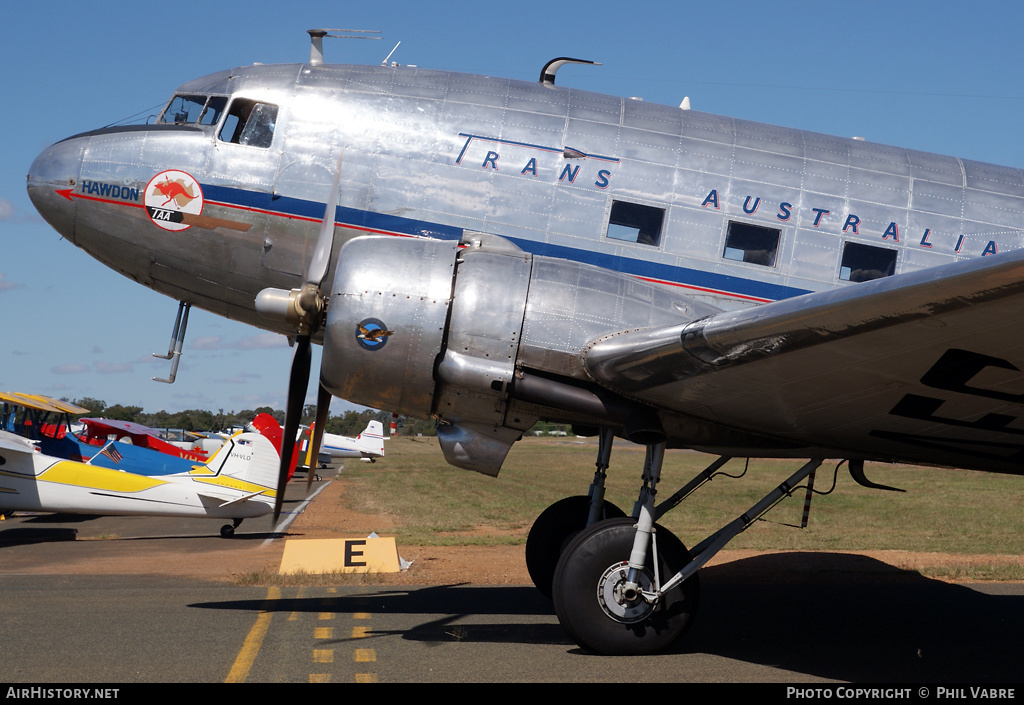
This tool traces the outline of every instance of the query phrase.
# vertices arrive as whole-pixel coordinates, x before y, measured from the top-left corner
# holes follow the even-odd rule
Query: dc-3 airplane
[[[65,139],[40,153],[28,173],[28,191],[37,209],[60,234],[110,267],[148,287],[193,306],[295,338],[285,436],[294,438],[310,368],[310,345],[324,345],[318,399],[321,422],[331,396],[420,418],[434,417],[445,458],[455,465],[495,476],[512,444],[540,418],[570,424],[601,439],[590,495],[564,499],[540,515],[527,543],[528,569],[570,635],[588,651],[613,654],[653,653],[674,643],[692,621],[699,601],[698,569],[760,514],[807,479],[827,459],[843,461],[864,485],[864,461],[905,462],[1020,474],[1024,457],[1024,340],[1018,320],[1024,289],[1024,174],[1021,170],[762,124],[556,86],[556,70],[574,59],[554,59],[535,83],[398,66],[323,64],[323,30],[317,30],[308,64],[239,66],[182,84],[153,124],[106,127]],[[655,522],[734,456],[800,459],[803,466],[739,518],[689,549]],[[603,500],[603,480],[615,436],[648,446],[641,493],[632,518]],[[720,457],[668,500],[654,503],[665,448],[694,448]]]
[[[158,476],[144,475],[61,458],[43,453],[36,444],[16,434],[0,430],[0,505],[6,511],[29,511],[129,515],[206,517],[234,520],[220,528],[221,536],[230,537],[244,518],[263,516],[273,511],[280,457],[271,441],[260,432],[239,432],[227,440],[208,462],[194,465],[186,473]]]

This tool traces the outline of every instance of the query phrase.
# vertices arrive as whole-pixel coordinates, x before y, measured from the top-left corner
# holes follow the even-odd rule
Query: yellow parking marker
[[[354,660],[356,663],[376,662],[376,654],[374,649],[355,649]]]

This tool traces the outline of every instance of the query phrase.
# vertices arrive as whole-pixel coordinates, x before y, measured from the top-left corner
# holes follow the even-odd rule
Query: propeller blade
[[[326,275],[333,246],[335,217],[340,198],[339,188],[344,154],[342,150],[339,156],[331,190],[326,204],[324,217],[321,224],[316,247],[306,272],[305,283],[320,286]]]
[[[319,453],[321,442],[323,437],[324,429],[329,413],[329,408],[332,395],[324,388],[323,383],[319,384],[317,402],[317,413],[312,435],[310,441],[312,444],[312,453]],[[307,474],[307,493],[309,492],[314,474],[312,466]]]
[[[292,459],[295,451],[295,441],[302,413],[311,364],[311,337],[307,335],[300,335],[296,337],[289,383],[281,448],[281,463],[279,474],[273,521],[276,526],[281,512],[286,486],[291,468]]]

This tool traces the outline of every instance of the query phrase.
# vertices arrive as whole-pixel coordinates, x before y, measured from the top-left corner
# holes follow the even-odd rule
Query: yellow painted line
[[[332,680],[330,674],[310,674],[309,679],[309,683],[328,683]]]
[[[269,609],[269,601],[280,599],[280,589],[276,587],[269,587],[267,598],[267,608],[261,611],[254,625],[247,636],[239,653],[225,681],[227,683],[241,683],[245,681],[260,649],[270,625],[270,621],[273,613]]]
[[[351,638],[355,639],[360,638],[366,638],[369,633],[369,627],[363,626],[355,626],[352,630]]]
[[[319,639],[329,639],[333,638],[333,627],[316,627],[314,630],[314,638]]]
[[[356,663],[376,662],[376,654],[374,649],[355,649],[354,660]]]
[[[335,618],[335,613],[331,612],[321,612],[318,616],[318,620],[329,620]]]
[[[378,682],[378,678],[376,674],[368,673],[356,673],[355,676],[355,681],[358,683],[374,683]]]
[[[313,649],[313,661],[316,663],[333,663],[334,659],[334,649]]]
[[[362,612],[357,612],[352,614],[352,619],[370,619],[371,616],[370,613]]]

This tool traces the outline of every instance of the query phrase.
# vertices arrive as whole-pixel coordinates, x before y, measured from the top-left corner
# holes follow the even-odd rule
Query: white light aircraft
[[[556,71],[579,60],[555,58],[533,83],[399,66],[328,65],[322,59],[323,30],[314,30],[308,63],[236,67],[180,85],[153,124],[105,127],[64,139],[42,152],[29,169],[28,192],[39,212],[62,236],[120,273],[182,302],[291,336],[295,341],[284,437],[295,438],[310,372],[310,345],[323,344],[317,427],[322,428],[331,395],[365,406],[435,420],[442,450],[450,463],[495,476],[512,444],[540,418],[599,436],[598,471],[587,495],[561,500],[539,516],[527,545],[527,564],[539,589],[552,596],[560,622],[580,645],[599,654],[651,653],[670,646],[690,625],[698,604],[698,570],[750,522],[810,478],[827,458],[846,462],[856,480],[869,487],[864,461],[905,462],[1020,474],[1024,468],[1024,338],[1017,318],[1024,302],[1024,171],[962,159],[773,126],[556,85]],[[733,457],[791,458],[803,466],[735,521],[689,548],[655,522]],[[645,444],[649,450],[635,516],[624,518],[602,496],[613,437]],[[669,500],[655,504],[665,448],[690,448],[720,456]]]
[[[330,454],[332,458],[359,458],[371,461],[384,456],[384,445],[383,426],[381,422],[376,420],[371,420],[360,434],[354,438],[341,435],[324,432],[322,436],[321,452]]]
[[[6,511],[23,511],[127,515],[203,517],[234,520],[221,528],[221,536],[230,537],[243,519],[271,514],[275,503],[279,456],[272,442],[260,433],[237,432],[204,464],[195,464],[189,472],[175,475],[148,476],[43,454],[33,442],[7,431],[0,431],[0,506]],[[116,462],[116,450],[109,444],[100,453],[113,453]]]

